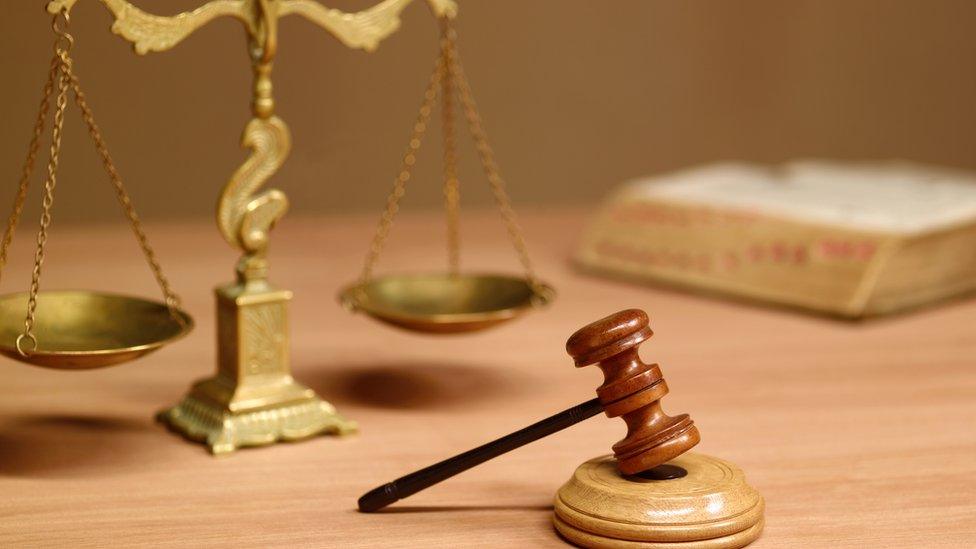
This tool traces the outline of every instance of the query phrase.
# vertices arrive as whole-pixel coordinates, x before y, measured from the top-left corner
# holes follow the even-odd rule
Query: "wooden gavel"
[[[604,374],[604,382],[597,390],[598,397],[580,404],[501,438],[402,477],[368,492],[357,501],[361,512],[373,512],[493,458],[583,421],[603,411],[609,417],[622,417],[628,428],[627,436],[613,446],[618,468],[623,475],[632,475],[649,471],[687,451],[700,441],[700,435],[688,413],[671,417],[662,412],[659,400],[669,392],[658,364],[646,365],[638,356],[638,346],[653,335],[647,314],[643,310],[627,309],[582,327],[567,340],[566,348],[578,368],[597,363]]]

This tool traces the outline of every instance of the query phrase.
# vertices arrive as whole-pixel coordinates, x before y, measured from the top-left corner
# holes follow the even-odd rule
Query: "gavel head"
[[[693,447],[700,441],[700,434],[688,414],[671,417],[662,412],[659,400],[669,392],[658,364],[646,365],[638,355],[638,346],[652,335],[647,314],[639,309],[627,309],[589,324],[572,335],[566,343],[567,352],[574,358],[577,368],[597,363],[604,373],[604,382],[596,391],[608,417],[622,417],[628,426],[627,436],[612,447],[621,473],[629,475],[640,473],[669,461]]]

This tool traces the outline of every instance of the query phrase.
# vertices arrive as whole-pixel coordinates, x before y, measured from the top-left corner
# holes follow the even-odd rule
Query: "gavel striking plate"
[[[646,312],[630,308],[589,324],[572,335],[565,346],[579,368],[597,363],[604,374],[604,382],[597,390],[598,398],[587,401],[511,434],[395,480],[368,492],[358,500],[362,512],[373,512],[486,461],[603,412],[609,417],[621,417],[627,425],[627,436],[613,446],[614,455],[595,458],[582,464],[555,496],[554,523],[558,532],[571,543],[587,547],[642,548],[698,547],[718,548],[743,547],[758,538],[764,525],[764,499],[746,481],[741,469],[716,457],[687,452],[701,440],[697,427],[687,413],[669,417],[661,408],[660,401],[669,391],[658,364],[645,364],[638,355],[638,346],[652,336]]]

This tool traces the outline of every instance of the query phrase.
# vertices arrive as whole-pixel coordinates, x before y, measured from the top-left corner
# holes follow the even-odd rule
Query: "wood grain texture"
[[[0,546],[127,546],[562,547],[551,525],[553,495],[576,468],[623,435],[621,422],[597,417],[465,473],[378,514],[357,514],[356,497],[371,487],[505,433],[592,396],[601,374],[595,369],[575,369],[563,350],[566,338],[581,325],[626,307],[640,307],[652,315],[655,337],[641,348],[644,361],[661,363],[671,389],[667,407],[692,413],[703,439],[695,450],[736,463],[766,500],[766,530],[753,547],[961,547],[976,538],[976,327],[976,302],[960,302],[906,316],[859,324],[848,324],[578,276],[566,264],[584,217],[580,211],[520,211],[539,270],[561,293],[550,309],[477,336],[434,339],[398,332],[340,310],[333,293],[356,275],[373,226],[374,216],[282,220],[271,254],[271,280],[296,292],[292,312],[294,374],[362,425],[362,433],[348,438],[326,437],[214,458],[152,422],[153,413],[180,398],[192,380],[212,374],[214,360],[212,287],[231,278],[235,257],[209,222],[149,226],[159,256],[199,327],[188,338],[141,361],[101,372],[53,372],[3,361],[0,408]],[[45,288],[90,287],[155,296],[153,282],[124,226],[72,229],[54,225],[45,273]],[[440,216],[399,218],[382,268],[434,268],[443,265]],[[517,266],[494,212],[469,218],[461,233],[471,267]],[[3,291],[23,290],[29,280],[30,230],[22,230],[3,280]]]
[[[733,464],[711,456],[690,452],[681,455],[669,463],[688,472],[685,476],[662,481],[621,476],[611,455],[594,458],[580,465],[569,480],[560,488],[555,499],[554,524],[561,534],[581,546],[614,549],[683,549],[694,543],[695,549],[728,549],[744,547],[758,538],[762,531],[764,506],[762,496],[747,483],[743,472]]]

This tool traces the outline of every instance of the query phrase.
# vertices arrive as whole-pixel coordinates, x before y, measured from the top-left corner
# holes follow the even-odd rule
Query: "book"
[[[737,163],[714,164],[632,181],[620,186],[605,201],[585,229],[574,260],[578,266],[590,272],[789,306],[849,318],[886,314],[957,296],[976,289],[976,175],[961,171],[898,162],[858,163],[798,161],[778,166]]]

